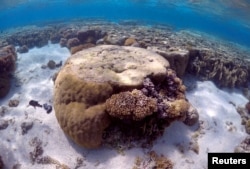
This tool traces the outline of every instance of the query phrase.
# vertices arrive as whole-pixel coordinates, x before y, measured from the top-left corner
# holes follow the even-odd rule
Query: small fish
[[[34,108],[38,107],[42,107],[43,106],[39,104],[38,101],[32,100],[30,100],[29,103],[29,105],[33,106]]]

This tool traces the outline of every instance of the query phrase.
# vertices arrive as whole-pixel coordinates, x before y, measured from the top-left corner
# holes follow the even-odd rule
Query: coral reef
[[[0,130],[4,130],[5,129],[9,126],[9,122],[6,120],[0,120]]]
[[[250,116],[248,108],[248,104],[250,103],[248,103],[244,106],[246,107],[242,107],[238,106],[236,109],[239,114],[241,117],[241,124],[244,125],[246,133],[250,134]]]
[[[10,90],[10,75],[15,68],[15,60],[16,62],[17,57],[14,46],[10,45],[8,46],[6,46],[0,49],[0,98],[1,98],[8,94],[9,90]]]
[[[6,38],[6,41],[10,44],[17,46],[27,46],[29,49],[35,47],[41,47],[46,45],[50,39],[51,36],[55,34],[57,30],[55,28],[49,27],[45,27],[41,28],[37,27],[23,27],[21,31],[23,33],[17,32],[12,34]]]
[[[67,47],[70,49],[72,47],[77,46],[81,43],[80,42],[78,38],[70,38],[72,39],[68,39],[67,43]]]
[[[95,30],[79,30],[77,33],[77,37],[82,44],[87,43],[91,43],[95,44],[97,40],[102,38],[107,35],[107,33],[102,31],[103,30],[99,30],[97,29]]]
[[[169,69],[169,62],[161,56],[153,52],[141,48],[131,47],[122,47],[110,45],[103,45],[80,51],[71,56],[66,62],[64,66],[59,72],[55,81],[54,105],[57,119],[64,132],[72,138],[77,143],[87,148],[96,148],[102,143],[106,144],[130,140],[131,141],[137,141],[144,140],[144,144],[150,144],[159,136],[163,134],[165,127],[169,126],[173,121],[178,120],[182,121],[186,124],[191,125],[197,122],[199,117],[197,112],[188,102],[185,97],[185,87],[172,69]],[[119,140],[116,140],[119,134]]]
[[[105,101],[113,94],[138,88],[142,86],[145,77],[149,76],[156,81],[162,81],[164,78],[167,71],[166,68],[170,66],[167,61],[157,54],[151,52],[144,49],[131,47],[123,47],[108,45],[102,45],[77,52],[68,59],[63,67],[58,74],[55,81],[54,100],[54,105],[56,116],[61,127],[67,135],[80,145],[89,148],[99,147],[102,141],[103,130],[109,126],[110,122],[110,118],[106,111]]]
[[[193,74],[199,75],[200,76],[207,80],[211,80],[215,82],[218,86],[223,87],[246,87],[249,77],[249,73],[248,69],[249,69],[243,62],[243,60],[234,58],[227,58],[221,53],[217,52],[207,49],[190,49],[190,58],[188,67],[188,71]]]
[[[15,62],[17,58],[17,57],[14,46],[10,45],[8,46],[6,46],[0,49],[0,74],[7,73],[8,73],[14,70],[15,68]]]

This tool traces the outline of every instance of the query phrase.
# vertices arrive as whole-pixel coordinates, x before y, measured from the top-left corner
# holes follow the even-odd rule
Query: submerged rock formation
[[[187,117],[190,105],[185,98],[185,87],[181,81],[169,67],[168,61],[159,55],[153,52],[144,49],[132,47],[122,47],[110,45],[104,45],[91,48],[78,52],[70,57],[58,74],[55,81],[54,100],[54,105],[56,116],[61,127],[67,135],[80,145],[87,148],[95,148],[101,145],[104,134],[113,133],[113,127],[117,127],[122,131],[121,125],[115,124],[130,124],[125,127],[134,128],[136,132],[130,137],[137,137],[141,135],[143,139],[152,135],[143,133],[142,129],[145,125],[144,132],[156,124],[156,131],[151,131],[155,135],[159,135],[158,129],[164,131],[164,127],[169,125],[172,121],[177,120],[185,121]],[[138,131],[134,127],[138,126]]]
[[[8,91],[9,93],[11,83],[10,82],[10,74],[15,68],[15,62],[17,58],[17,57],[14,46],[9,45],[9,46],[4,47],[0,49],[0,98],[1,98],[8,94]]]

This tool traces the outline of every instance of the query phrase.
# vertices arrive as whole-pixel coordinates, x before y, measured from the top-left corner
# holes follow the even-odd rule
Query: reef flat
[[[250,71],[250,64],[249,49],[240,46],[236,44],[224,41],[200,32],[193,32],[190,30],[176,30],[166,25],[141,25],[134,21],[121,21],[120,23],[108,22],[100,20],[94,21],[86,20],[67,23],[62,23],[50,24],[43,26],[32,26],[15,29],[1,33],[0,36],[0,47],[10,44],[20,47],[16,50],[21,53],[27,52],[29,48],[37,47],[41,47],[45,45],[50,41],[53,43],[60,43],[61,46],[65,46],[71,50],[71,54],[79,50],[101,44],[108,44],[124,46],[135,46],[152,50],[165,57],[170,61],[171,66],[177,73],[180,76],[186,72],[197,76],[204,80],[212,80],[220,87],[247,87]],[[177,57],[174,55],[184,55],[186,53],[185,57]],[[173,62],[177,62],[175,66]],[[179,68],[176,66],[178,62]]]

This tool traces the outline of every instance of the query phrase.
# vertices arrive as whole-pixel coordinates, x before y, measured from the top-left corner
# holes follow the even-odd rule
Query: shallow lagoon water
[[[184,83],[188,89],[186,93],[187,98],[192,105],[196,107],[200,115],[200,121],[196,126],[188,127],[179,122],[175,122],[165,130],[164,135],[156,140],[151,148],[134,147],[128,150],[123,147],[118,148],[106,147],[95,150],[90,150],[82,148],[77,145],[64,134],[57,122],[54,110],[48,115],[44,109],[28,106],[29,101],[33,99],[43,103],[53,104],[53,75],[59,68],[53,70],[40,68],[52,59],[58,64],[61,60],[63,64],[70,55],[70,51],[66,48],[50,42],[44,46],[30,48],[28,53],[18,54],[16,63],[17,67],[13,75],[11,90],[7,96],[0,100],[1,115],[0,120],[8,122],[8,127],[0,131],[2,141],[0,143],[0,156],[6,168],[18,167],[23,168],[112,168],[151,168],[155,165],[147,154],[152,151],[165,156],[173,162],[174,169],[181,168],[186,169],[191,168],[196,169],[207,168],[207,152],[234,152],[236,147],[248,136],[240,116],[237,111],[237,107],[244,107],[248,100],[242,91],[242,87],[232,88],[223,88],[208,79],[197,79],[192,75],[188,74],[183,77]],[[1,40],[14,33],[27,35],[33,31],[45,29],[46,25],[54,27],[55,24],[75,27],[79,22],[89,28],[96,27],[116,36],[130,36],[143,39],[146,35],[137,36],[140,31],[150,32],[156,36],[156,42],[151,42],[155,45],[158,37],[162,36],[161,31],[166,32],[168,40],[158,40],[171,47],[179,47],[191,44],[200,49],[210,49],[219,53],[224,53],[223,57],[239,57],[248,62],[249,58],[250,35],[249,18],[249,3],[243,0],[227,2],[223,1],[189,1],[175,0],[168,1],[144,0],[99,1],[77,0],[72,1],[62,0],[45,1],[39,0],[31,0],[7,1],[0,2]],[[23,123],[32,123],[33,127],[23,134]],[[8,106],[9,100],[20,100],[17,108]],[[31,156],[42,146],[43,153],[37,155],[35,161]],[[161,27],[165,28],[159,32],[149,31]],[[248,90],[249,78],[244,89]],[[138,157],[142,163],[137,164]]]

